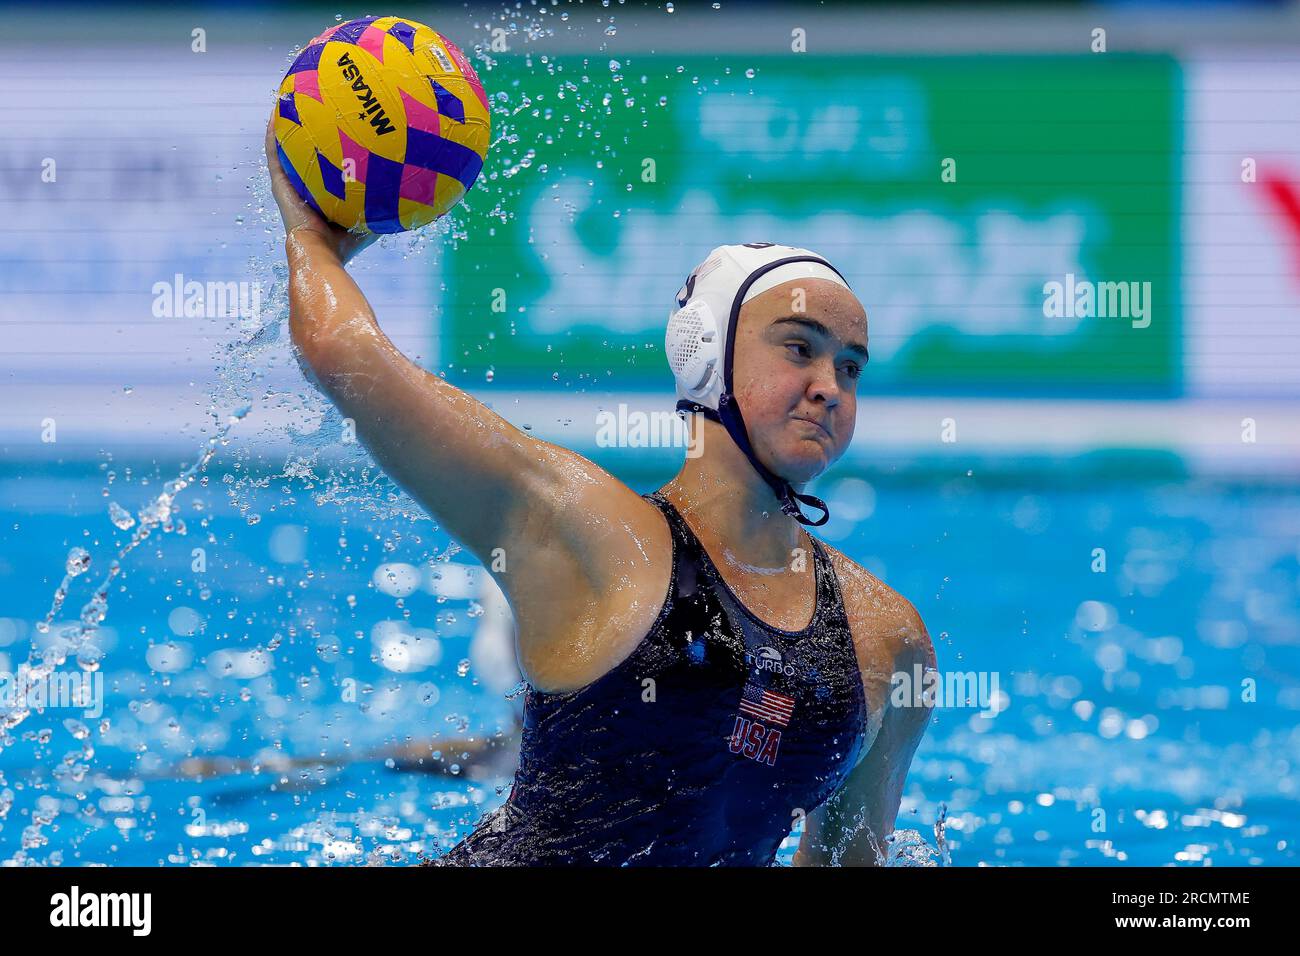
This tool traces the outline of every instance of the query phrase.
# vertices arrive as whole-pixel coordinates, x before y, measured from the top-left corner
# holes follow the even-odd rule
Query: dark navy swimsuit
[[[817,603],[810,625],[797,633],[765,625],[738,601],[674,505],[657,492],[643,496],[666,514],[673,536],[673,572],[665,604],[650,631],[628,657],[592,684],[571,693],[526,692],[520,761],[510,798],[436,863],[480,865],[770,865],[800,812],[809,813],[837,790],[860,757],[867,711],[859,668],[836,575],[825,548],[813,537]]]

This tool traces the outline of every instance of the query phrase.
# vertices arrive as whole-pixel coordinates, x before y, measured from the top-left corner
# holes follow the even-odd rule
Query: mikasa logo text
[[[344,78],[352,81],[351,89],[355,92],[363,111],[358,115],[363,119],[369,116],[371,125],[375,128],[377,135],[384,135],[395,130],[368,84],[364,80],[359,69],[351,59],[349,53],[344,53],[337,65],[344,67],[343,74]]]

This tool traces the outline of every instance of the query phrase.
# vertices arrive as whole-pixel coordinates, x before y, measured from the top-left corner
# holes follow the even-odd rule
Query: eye
[[[848,363],[844,368],[845,372],[849,375],[850,378],[855,380],[859,378],[863,371],[862,366],[857,363]]]
[[[800,358],[811,358],[811,347],[805,342],[794,341],[796,342],[787,342],[785,347],[803,351],[798,353]]]

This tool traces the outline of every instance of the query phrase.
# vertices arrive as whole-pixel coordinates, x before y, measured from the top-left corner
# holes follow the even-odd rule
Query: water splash
[[[166,484],[161,492],[140,511],[138,527],[110,563],[106,575],[94,590],[91,598],[81,609],[78,622],[62,629],[57,640],[41,654],[42,661],[35,665],[36,645],[29,648],[28,661],[18,670],[19,686],[25,690],[46,677],[86,644],[107,615],[109,586],[122,570],[122,561],[159,526],[166,532],[175,531],[176,525],[172,520],[175,498],[206,466],[228,430],[239,419],[233,418],[218,434],[210,439],[194,463],[177,477]],[[50,612],[37,628],[42,632],[48,632],[50,624],[66,598],[70,581],[90,568],[91,556],[84,548],[72,548],[67,559],[68,572],[56,591]],[[0,720],[0,751],[5,746],[5,733],[19,725],[30,713],[29,709],[14,706]]]
[[[151,535],[155,527],[169,533],[184,526],[173,520],[176,498],[202,472],[229,431],[247,413],[244,409],[231,417],[205,445],[192,465],[166,484],[161,492],[140,510],[138,523],[131,537],[110,562],[106,573],[81,609],[78,621],[61,629],[56,640],[45,647],[38,656],[35,641],[14,677],[13,705],[0,713],[0,751],[13,742],[12,732],[31,716],[35,709],[27,705],[30,697],[70,657],[75,657],[79,666],[86,671],[98,670],[101,654],[90,642],[107,615],[110,584],[121,572],[125,558]],[[88,570],[93,559],[85,548],[73,547],[65,563],[67,572],[55,593],[50,612],[36,630],[45,633],[67,597],[72,580]],[[56,818],[57,810],[32,812],[31,822],[23,831],[19,849],[7,863],[20,865],[26,862],[27,851],[44,845],[46,841],[41,831]],[[89,761],[94,752],[82,723],[72,720],[64,726],[82,745],[80,756]],[[56,769],[56,776],[71,774],[78,782],[88,770],[88,765],[75,763],[65,757],[62,767]]]
[[[948,867],[952,866],[951,854],[946,839],[946,819],[947,807],[946,802],[941,802],[934,827],[935,841],[943,866]]]
[[[926,842],[918,830],[911,829],[903,829],[892,832],[886,839],[886,859],[882,865],[892,867],[934,867],[938,865],[934,860],[935,849]]]
[[[87,550],[75,545],[69,552],[65,562],[65,575],[54,595],[50,610],[44,619],[36,624],[37,631],[41,633],[47,633],[51,622],[61,609],[65,600],[72,580],[87,571],[91,562],[91,556]]]

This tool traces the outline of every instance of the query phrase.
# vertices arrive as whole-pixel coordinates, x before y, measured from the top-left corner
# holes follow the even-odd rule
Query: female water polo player
[[[267,143],[273,190],[287,230],[291,334],[304,369],[356,425],[357,434],[385,470],[493,573],[514,611],[518,663],[528,682],[520,757],[510,797],[436,863],[544,865],[769,865],[795,823],[807,821],[795,864],[879,864],[897,813],[906,772],[929,719],[929,709],[890,703],[891,675],[935,664],[929,635],[912,605],[843,555],[806,532],[803,505],[825,511],[824,503],[798,490],[841,457],[854,432],[858,378],[867,360],[865,311],[837,270],[808,250],[762,243],[718,247],[695,269],[677,295],[666,338],[682,410],[690,412],[697,447],[674,479],[652,494],[639,495],[586,458],[517,429],[465,392],[412,363],[390,343],[344,264],[366,242],[324,223],[297,197]]]

